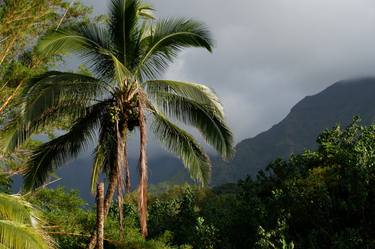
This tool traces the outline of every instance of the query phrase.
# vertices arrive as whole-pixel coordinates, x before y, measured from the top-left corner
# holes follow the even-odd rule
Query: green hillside
[[[354,116],[359,116],[365,125],[375,122],[375,100],[374,96],[375,90],[375,78],[364,78],[360,79],[341,81],[334,84],[323,91],[315,95],[306,97],[294,106],[286,117],[279,123],[275,125],[270,129],[252,138],[246,139],[240,142],[236,147],[236,155],[230,162],[224,162],[218,159],[214,164],[212,183],[216,185],[227,182],[233,182],[237,180],[242,179],[247,175],[255,176],[257,172],[277,157],[285,158],[291,154],[295,153],[299,153],[306,149],[314,149],[316,146],[315,139],[321,131],[337,124],[344,125],[348,125]]]

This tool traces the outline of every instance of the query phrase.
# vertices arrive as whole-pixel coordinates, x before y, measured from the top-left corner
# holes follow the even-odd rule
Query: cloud
[[[252,136],[270,127],[282,119],[296,102],[305,96],[317,93],[336,81],[343,79],[374,74],[375,62],[375,2],[370,0],[235,0],[228,1],[220,0],[191,0],[187,1],[177,0],[169,0],[157,1],[151,1],[157,10],[157,15],[162,17],[179,16],[191,17],[205,22],[211,30],[216,41],[216,47],[212,55],[202,50],[190,49],[183,53],[166,74],[166,78],[186,80],[204,83],[215,89],[223,101],[228,119],[235,132],[237,141]],[[105,12],[105,1],[90,1],[97,10]]]

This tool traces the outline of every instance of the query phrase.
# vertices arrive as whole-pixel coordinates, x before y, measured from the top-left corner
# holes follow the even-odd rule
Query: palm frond
[[[151,4],[141,2],[140,5],[138,12],[138,15],[146,19],[151,19],[151,20],[155,19],[155,16],[153,14],[154,9]]]
[[[131,68],[131,65],[134,65],[134,60],[138,57],[139,47],[139,15],[144,7],[139,0],[112,0],[110,12],[110,31],[112,34],[112,39],[115,47],[118,52],[118,58],[126,67]]]
[[[109,38],[110,34],[107,29],[101,26],[93,24],[88,24],[86,25],[81,25],[65,29],[60,29],[49,33],[42,38],[38,45],[38,51],[45,56],[49,56],[59,54],[77,53],[81,57],[97,76],[109,80],[111,80],[113,76],[113,62],[110,56],[116,53]]]
[[[154,97],[161,92],[172,93],[186,97],[195,101],[199,103],[207,105],[214,109],[217,114],[224,118],[224,110],[222,105],[219,99],[215,93],[208,87],[204,85],[195,83],[179,81],[167,80],[151,80],[147,81],[143,84],[149,96]]]
[[[15,195],[9,195],[1,193],[0,196],[0,248],[6,248],[13,249],[22,248],[39,249],[54,248],[54,244],[51,238],[44,233],[39,227],[42,225],[39,212],[32,207],[30,203],[26,202],[21,196]]]
[[[126,80],[131,80],[133,76],[131,72],[125,67],[126,66],[114,56],[113,57],[114,65],[114,69],[116,77],[116,79],[119,83],[120,86],[124,86],[123,85]]]
[[[54,71],[50,71],[32,79],[25,88],[23,92],[24,100],[23,116],[25,123],[30,122],[52,108],[56,107],[62,102],[70,102],[80,104],[85,107],[96,98],[101,96],[109,91],[105,83],[95,78],[88,76],[79,74]]]
[[[155,110],[152,112],[153,116],[153,122],[152,127],[155,134],[164,146],[170,151],[178,156],[182,161],[185,166],[189,171],[192,178],[201,182],[204,184],[207,184],[209,180],[211,168],[210,160],[199,144],[195,141],[193,137],[185,131],[180,128],[167,119],[161,112]]]
[[[233,137],[232,133],[225,123],[223,109],[215,94],[203,86],[201,85],[192,85],[185,83],[160,81],[156,82],[147,85],[152,85],[151,89],[147,90],[161,109],[170,116],[189,125],[191,125],[197,128],[205,139],[207,143],[211,145],[227,160],[233,153]],[[157,83],[161,83],[159,88]]]
[[[54,248],[53,244],[51,239],[40,230],[29,225],[27,225],[13,221],[7,220],[0,220],[0,244],[2,248],[17,249],[49,249]]]
[[[91,192],[94,194],[96,191],[96,187],[100,174],[104,172],[108,176],[110,175],[110,171],[115,168],[116,158],[116,141],[114,123],[113,123],[109,114],[105,113],[101,118],[100,123],[99,136],[98,140],[98,144],[94,152],[94,162],[91,177]]]
[[[27,141],[31,136],[36,134],[43,133],[45,128],[49,125],[54,122],[58,122],[64,118],[68,117],[74,120],[84,115],[87,109],[80,104],[67,101],[59,103],[59,105],[49,109],[38,117],[36,117],[31,121],[27,122],[27,123],[23,121],[22,116],[17,116],[12,120],[5,125],[0,132],[0,141],[3,146],[3,152],[13,152],[17,148]]]
[[[24,103],[22,108],[22,112],[6,125],[2,130],[2,141],[5,145],[5,151],[12,151],[27,140],[30,136],[40,131],[47,125],[54,121],[58,120],[59,118],[68,116],[73,119],[77,119],[86,113],[86,107],[89,103],[93,102],[92,98],[105,92],[105,87],[101,82],[94,78],[87,76],[72,73],[54,72],[49,72],[31,80],[26,86],[23,93]]]
[[[207,28],[202,23],[189,19],[178,18],[174,19],[164,19],[157,22],[154,27],[150,35],[142,40],[142,46],[144,51],[145,51],[139,63],[136,72],[142,78],[146,78],[153,79],[160,75],[175,58],[178,52],[184,48],[193,47],[200,47],[211,51],[213,46],[213,41]]]
[[[76,121],[67,133],[59,137],[41,145],[34,151],[30,159],[29,159],[27,168],[24,174],[24,186],[26,190],[34,189],[44,184],[51,172],[56,168],[64,164],[68,159],[75,158],[81,150],[88,146],[95,137],[95,129],[99,122],[101,116],[106,110],[108,102],[101,102],[88,108],[87,114]]]
[[[104,169],[106,157],[104,147],[101,143],[101,141],[98,142],[100,143],[96,146],[94,154],[95,155],[94,160],[91,176],[91,183],[90,190],[91,188],[91,193],[94,194],[96,193],[96,188],[100,175]]]
[[[32,213],[32,208],[30,204],[25,201],[19,196],[14,195],[0,194],[0,219],[3,220],[10,220],[24,224],[27,224],[31,225],[31,220],[33,216]]]

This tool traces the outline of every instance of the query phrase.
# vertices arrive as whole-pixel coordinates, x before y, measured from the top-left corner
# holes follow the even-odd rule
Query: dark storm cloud
[[[216,41],[216,47],[212,55],[202,50],[189,50],[181,54],[180,58],[166,74],[164,78],[186,80],[204,83],[215,89],[224,104],[228,120],[235,132],[237,141],[254,135],[268,128],[282,119],[296,102],[305,96],[316,93],[338,80],[360,76],[374,75],[375,63],[375,1],[371,0],[205,0],[155,0],[151,1],[157,10],[157,16],[184,16],[201,20],[208,25]],[[85,2],[92,3],[98,12],[106,12],[107,1],[102,0],[90,1]]]

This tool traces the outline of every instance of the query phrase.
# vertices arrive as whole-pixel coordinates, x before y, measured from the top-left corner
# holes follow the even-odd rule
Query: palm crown
[[[45,36],[40,43],[39,52],[49,55],[62,54],[73,52],[79,55],[91,72],[90,76],[81,74],[55,71],[51,71],[32,79],[25,88],[23,94],[24,101],[22,112],[8,127],[8,149],[16,148],[32,135],[41,131],[43,127],[63,116],[68,116],[74,120],[70,130],[64,134],[40,146],[33,152],[25,172],[25,189],[34,189],[44,184],[51,172],[64,163],[68,159],[76,157],[81,150],[94,141],[97,145],[94,152],[95,158],[92,174],[92,187],[94,187],[101,172],[108,174],[112,180],[109,187],[122,183],[122,172],[126,172],[126,184],[130,185],[126,151],[127,132],[138,128],[140,132],[139,187],[139,205],[141,216],[142,233],[147,234],[146,220],[147,194],[147,167],[146,150],[147,136],[146,115],[152,131],[166,148],[180,157],[193,178],[205,184],[209,181],[210,163],[208,156],[190,134],[173,123],[169,118],[179,121],[197,128],[207,142],[225,158],[232,154],[232,133],[225,123],[223,109],[215,93],[207,87],[200,84],[157,79],[174,60],[181,49],[191,47],[200,47],[211,51],[213,43],[208,30],[202,23],[188,19],[169,19],[155,20],[150,6],[138,0],[112,0],[108,25],[92,24],[61,29]]]

